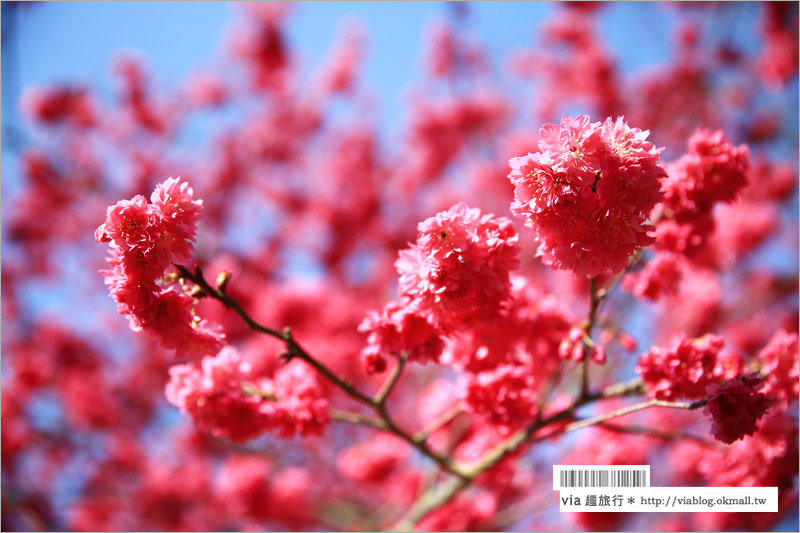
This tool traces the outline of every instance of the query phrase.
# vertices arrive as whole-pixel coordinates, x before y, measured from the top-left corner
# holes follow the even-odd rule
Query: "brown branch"
[[[274,329],[264,326],[257,322],[244,310],[239,302],[220,290],[214,288],[206,281],[200,268],[196,266],[195,273],[190,272],[185,266],[175,265],[182,277],[191,281],[197,285],[206,296],[214,298],[230,309],[237,313],[245,322],[250,329],[277,338],[286,344],[287,353],[284,357],[288,360],[298,357],[314,368],[326,378],[350,396],[369,405],[375,405],[370,397],[358,390],[349,383],[336,375],[329,369],[308,354],[293,338],[288,328],[282,333]]]
[[[597,289],[596,284],[596,280],[593,276],[589,278],[590,306],[588,317],[584,324],[585,339],[584,344],[584,355],[580,367],[580,385],[579,400],[587,396],[589,389],[589,359],[587,349],[592,342],[591,337],[592,330],[597,320],[597,313],[600,305],[607,292],[600,293]]]
[[[377,407],[383,421],[386,423],[387,429],[408,443],[420,452],[433,460],[440,466],[449,472],[454,474],[460,478],[464,478],[466,475],[463,468],[457,463],[447,458],[432,451],[425,441],[418,441],[411,435],[400,429],[390,418],[383,405]]]
[[[373,400],[376,405],[383,405],[401,376],[403,369],[407,361],[408,355],[407,353],[402,353],[398,358],[398,360],[389,377],[376,395]]]
[[[460,401],[445,411],[421,430],[415,434],[414,438],[418,441],[424,441],[431,435],[452,421],[460,415],[465,412],[463,404]]]
[[[467,468],[431,450],[425,441],[431,433],[457,416],[461,411],[454,407],[447,412],[440,425],[423,429],[417,436],[405,432],[394,423],[386,409],[386,399],[401,375],[406,360],[401,358],[392,373],[375,397],[370,397],[336,375],[323,364],[308,354],[292,336],[288,328],[282,333],[262,325],[252,319],[236,300],[227,295],[225,288],[228,278],[215,289],[205,279],[199,267],[193,273],[181,265],[175,265],[181,276],[197,285],[201,289],[197,295],[212,297],[239,315],[252,330],[272,336],[284,342],[288,353],[284,357],[288,359],[300,358],[348,395],[375,410],[381,418],[375,419],[359,414],[341,411],[332,411],[331,416],[336,419],[366,425],[393,433],[453,475],[434,490],[428,490],[393,527],[398,530],[409,530],[430,511],[446,503],[459,492],[469,485],[481,474],[494,466],[529,440],[535,432],[555,422],[572,418],[575,410],[582,406],[602,399],[644,393],[644,384],[639,380],[616,384],[594,393],[588,391],[588,382],[584,382],[582,392],[572,405],[546,418],[540,416],[526,428],[515,433],[504,442],[491,450],[472,468]],[[639,404],[594,417],[572,423],[557,431],[542,437],[538,440],[603,422],[636,411],[655,406],[695,409],[707,404],[707,400],[691,403],[677,403],[651,400]],[[592,278],[590,314],[584,330],[589,334],[595,322],[599,305],[606,293],[598,292]]]
[[[562,434],[600,423],[655,406],[686,409],[693,410],[706,405],[707,399],[691,403],[679,402],[667,402],[654,399],[639,403],[610,412],[574,422],[568,425],[563,429]]]
[[[238,301],[229,296],[224,289],[229,280],[227,277],[217,288],[212,287],[204,277],[200,268],[196,267],[194,273],[182,265],[175,265],[181,277],[196,284],[202,292],[196,296],[204,295],[215,299],[238,314],[252,330],[274,337],[284,342],[287,350],[284,358],[288,360],[299,358],[311,366],[346,394],[377,411],[380,416],[381,429],[391,432],[434,461],[447,471],[459,477],[464,477],[464,472],[456,463],[432,451],[424,441],[418,441],[410,434],[398,427],[393,421],[386,410],[385,397],[394,385],[399,377],[402,366],[398,365],[396,372],[388,381],[383,399],[379,391],[378,398],[372,398],[335,374],[323,364],[308,354],[292,336],[287,327],[282,334],[276,330],[262,325],[249,316]],[[378,427],[365,419],[357,421]],[[348,417],[351,423],[354,417]]]
[[[466,471],[465,477],[453,478],[441,486],[435,491],[430,491],[422,496],[409,510],[391,529],[397,531],[411,530],[418,521],[435,508],[445,504],[459,492],[468,486],[481,474],[494,466],[528,440],[537,431],[555,422],[571,418],[578,407],[602,399],[640,394],[644,392],[644,384],[639,380],[634,380],[613,385],[595,393],[588,393],[584,398],[579,398],[570,406],[546,418],[538,418],[528,427],[515,433],[504,442],[487,452],[477,465]],[[563,431],[558,431],[541,438],[547,438]]]
[[[337,420],[356,424],[360,424],[383,430],[387,429],[383,420],[373,418],[357,413],[332,409],[330,413],[331,418]]]
[[[681,431],[661,431],[657,429],[642,426],[630,425],[619,425],[606,422],[602,422],[597,425],[603,428],[612,431],[625,434],[640,435],[657,439],[669,441],[685,439],[692,440],[704,446],[715,448],[721,448],[718,443],[694,434]]]

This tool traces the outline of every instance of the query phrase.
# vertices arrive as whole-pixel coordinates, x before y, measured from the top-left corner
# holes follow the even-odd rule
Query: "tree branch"
[[[398,360],[389,377],[376,395],[373,400],[376,405],[383,405],[401,376],[403,369],[407,361],[408,355],[407,353],[402,353],[398,358]]]
[[[454,478],[445,484],[441,485],[438,490],[427,493],[411,507],[404,517],[399,520],[391,529],[396,531],[411,530],[418,520],[434,509],[446,503],[460,491],[464,489],[481,474],[494,466],[528,440],[537,431],[555,422],[572,417],[574,410],[583,405],[602,399],[640,394],[645,390],[643,382],[637,379],[607,387],[596,393],[589,393],[583,398],[579,398],[570,406],[546,418],[539,418],[528,427],[515,433],[504,442],[486,453],[476,466],[466,471],[466,476],[459,478]],[[544,439],[563,432],[559,431],[548,434]]]
[[[597,312],[600,304],[607,292],[600,293],[597,289],[596,284],[596,279],[590,276],[589,281],[590,303],[589,315],[584,325],[585,338],[589,339],[584,344],[584,356],[581,361],[580,370],[580,389],[579,398],[584,398],[588,394],[589,388],[589,378],[588,374],[589,364],[589,359],[587,351],[587,342],[591,343],[591,333],[597,319]]]
[[[637,435],[641,435],[657,439],[668,441],[686,439],[695,441],[704,446],[715,448],[721,448],[719,444],[700,436],[694,434],[681,431],[673,431],[669,432],[647,427],[632,425],[621,425],[605,422],[600,422],[599,426],[614,432]]]
[[[380,427],[364,418],[359,418],[357,423],[364,423],[393,433],[449,472],[459,477],[464,477],[464,472],[456,463],[432,451],[424,441],[418,441],[410,434],[398,427],[389,416],[385,406],[385,399],[399,377],[402,368],[399,364],[384,388],[382,399],[380,391],[376,399],[365,394],[343,379],[339,377],[323,364],[309,355],[292,336],[288,327],[281,333],[274,329],[264,326],[252,319],[239,302],[228,295],[224,289],[228,279],[219,284],[219,288],[213,288],[204,277],[200,268],[196,267],[194,273],[185,267],[177,264],[175,266],[181,277],[194,283],[201,289],[201,294],[215,299],[238,314],[252,330],[277,338],[285,343],[287,352],[284,357],[288,360],[298,358],[310,365],[332,383],[348,395],[377,411],[380,416]],[[357,420],[353,416],[343,415],[349,423]]]
[[[216,299],[235,312],[242,318],[250,329],[277,338],[285,343],[287,350],[285,358],[289,360],[296,357],[301,359],[314,368],[326,378],[350,396],[369,405],[374,405],[373,400],[368,396],[355,388],[348,382],[340,378],[321,363],[308,354],[293,338],[288,328],[282,333],[274,329],[264,326],[257,322],[242,308],[241,304],[221,290],[215,289],[206,281],[200,268],[196,267],[194,274],[182,265],[175,265],[182,277],[191,281],[197,285],[206,296]]]
[[[336,420],[365,425],[375,428],[385,430],[387,428],[383,420],[373,418],[357,413],[332,409],[330,413],[331,418]]]
[[[677,402],[668,402],[653,399],[607,413],[575,422],[566,426],[561,433],[566,433],[589,426],[597,424],[635,412],[655,406],[688,409],[693,410],[706,405],[707,399],[691,403]]]
[[[464,412],[464,407],[462,403],[458,402],[450,408],[445,411],[439,416],[433,420],[425,427],[414,435],[414,439],[418,441],[424,441],[431,435],[452,421],[457,417]]]
[[[473,468],[467,468],[431,450],[425,442],[428,436],[460,414],[460,404],[450,409],[432,424],[415,435],[407,433],[395,424],[386,410],[386,400],[401,375],[405,362],[405,357],[400,358],[392,373],[376,395],[370,397],[336,375],[323,364],[308,354],[292,336],[288,328],[282,333],[262,325],[251,318],[238,302],[224,292],[228,277],[215,289],[205,279],[199,267],[193,273],[181,265],[175,265],[181,276],[197,285],[201,289],[197,296],[207,296],[215,299],[238,314],[252,330],[272,336],[284,342],[288,352],[284,357],[302,359],[348,395],[375,410],[380,415],[378,420],[360,414],[333,410],[331,414],[332,418],[349,422],[362,424],[393,433],[444,469],[454,475],[433,490],[427,491],[393,527],[397,530],[409,530],[430,511],[446,503],[456,494],[472,483],[475,478],[494,466],[529,440],[535,432],[555,422],[572,418],[575,410],[583,405],[607,398],[645,393],[644,384],[639,380],[616,384],[594,393],[589,391],[585,373],[582,392],[572,405],[546,418],[539,417],[526,428],[519,431],[491,450]],[[708,403],[706,399],[691,403],[680,403],[651,400],[591,418],[574,422],[556,431],[544,436],[539,440],[596,424],[640,410],[655,406],[689,409],[696,409]],[[605,295],[596,290],[595,282],[592,278],[590,282],[591,296],[590,313],[584,328],[588,335],[595,323],[599,305]]]

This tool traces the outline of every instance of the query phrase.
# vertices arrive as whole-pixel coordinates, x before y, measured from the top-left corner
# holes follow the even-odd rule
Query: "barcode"
[[[581,470],[561,470],[559,473],[559,483],[561,488],[588,487],[648,487],[647,470],[599,470],[583,469]]]

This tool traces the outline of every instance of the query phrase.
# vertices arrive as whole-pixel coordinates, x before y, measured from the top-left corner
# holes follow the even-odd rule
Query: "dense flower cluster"
[[[273,379],[254,377],[251,364],[244,360],[233,347],[224,347],[215,357],[208,356],[203,358],[199,368],[193,364],[176,365],[170,368],[170,380],[166,389],[167,399],[193,418],[198,425],[217,436],[223,436],[236,441],[245,441],[256,437],[265,431],[276,431],[282,438],[290,438],[296,435],[320,434],[329,421],[328,403],[313,372],[303,362],[295,361],[280,369]]]
[[[712,418],[712,433],[717,440],[730,444],[756,432],[758,428],[757,423],[766,413],[774,401],[758,391],[763,385],[763,378],[753,374],[739,378],[735,378],[727,381],[724,385],[712,384],[707,387],[708,402],[703,412]]]
[[[270,516],[266,513],[270,500],[270,482],[271,466],[268,462],[256,457],[234,456],[224,462],[220,471],[218,484],[220,493],[236,515],[257,518],[261,515]]]
[[[785,331],[778,331],[758,354],[758,358],[761,364],[760,372],[766,376],[763,391],[767,396],[777,399],[784,409],[798,398],[798,390],[800,386],[800,371],[798,359],[799,343],[797,333],[789,333]]]
[[[734,146],[721,130],[698,129],[687,141],[688,152],[676,162],[668,166],[668,178],[664,183],[665,197],[664,204],[678,213],[707,211],[717,202],[729,202],[735,199],[737,194],[747,183],[747,171],[749,167],[749,149],[746,145]]]
[[[655,211],[655,216],[662,219],[658,225],[657,236],[659,248],[691,256],[702,250],[715,226],[712,211],[717,203],[732,202],[748,183],[747,174],[750,167],[749,148],[745,145],[734,146],[721,130],[697,129],[688,141],[688,150],[682,157],[666,166],[668,178],[663,183],[665,196],[664,201]]]
[[[416,242],[400,253],[395,265],[399,275],[400,293],[406,300],[405,305],[424,314],[429,314],[432,323],[446,331],[482,320],[491,320],[496,318],[508,296],[510,289],[509,273],[519,265],[518,236],[511,221],[505,217],[496,218],[490,214],[483,215],[479,209],[460,203],[420,223]]]
[[[445,357],[457,367],[466,371],[459,384],[461,396],[467,409],[479,415],[503,433],[518,428],[536,414],[541,390],[559,371],[561,364],[558,353],[558,347],[576,319],[553,298],[542,294],[522,277],[513,276],[509,303],[497,323],[475,327],[472,331],[449,337]]]
[[[251,455],[233,455],[224,461],[216,479],[216,490],[220,499],[224,502],[234,516],[251,521],[259,521],[273,519],[285,520],[294,529],[303,529],[309,517],[308,507],[313,504],[312,480],[309,473],[299,468],[288,467],[276,472],[272,465],[262,457]]]
[[[538,409],[538,402],[539,398],[535,376],[528,366],[504,364],[490,370],[468,375],[464,387],[463,397],[466,403],[473,412],[485,416],[488,421],[502,428],[506,433],[510,427],[529,421],[534,417]]]
[[[762,22],[762,29],[764,36],[765,44],[758,61],[758,72],[764,81],[774,86],[778,86],[788,83],[792,78],[797,76],[800,52],[795,44],[798,37],[798,25],[788,6],[770,3],[765,5],[765,16]]]
[[[709,486],[772,487],[778,487],[779,506],[793,505],[797,497],[794,480],[797,474],[798,450],[798,433],[796,421],[790,414],[772,410],[758,422],[758,429],[752,437],[736,441],[723,451],[713,453],[703,450],[696,464]],[[748,530],[761,531],[770,529],[778,519],[772,513],[707,513],[700,525],[706,530]],[[686,463],[685,455],[680,461]]]
[[[460,332],[449,339],[445,354],[457,367],[473,372],[491,369],[505,363],[526,364],[543,379],[555,373],[559,367],[558,346],[576,319],[557,299],[538,290],[525,277],[513,276],[510,296],[507,308],[501,314],[497,322],[492,324],[478,324],[470,331]]]
[[[511,212],[526,219],[526,224],[533,228],[540,243],[538,253],[548,263],[559,269],[572,270],[578,275],[596,276],[607,271],[618,272],[626,266],[629,257],[639,248],[653,242],[645,223],[651,210],[662,198],[659,181],[666,173],[658,164],[660,151],[646,140],[649,132],[630,127],[622,118],[592,123],[587,115],[574,118],[564,115],[560,125],[548,124],[540,130],[539,152],[511,159],[509,177],[515,188]]]
[[[678,284],[681,278],[681,260],[678,255],[669,253],[659,253],[652,260],[648,261],[640,271],[629,273],[623,280],[623,286],[630,291],[638,298],[644,298],[652,300],[658,300],[663,296],[668,296],[676,293]]]
[[[503,127],[510,115],[508,103],[502,94],[494,91],[477,91],[473,93],[443,98],[436,98],[417,96],[413,102],[411,121],[408,134],[408,152],[404,157],[405,163],[400,171],[400,177],[404,187],[409,188],[419,187],[437,176],[454,162],[462,149],[469,145],[470,139],[483,136]]]
[[[27,89],[21,100],[22,109],[35,120],[48,124],[69,123],[78,127],[86,128],[95,125],[96,121],[94,106],[88,92],[84,89],[67,87],[50,89],[34,88]]]
[[[395,302],[389,302],[380,313],[370,310],[358,330],[369,334],[368,345],[362,352],[362,358],[369,373],[385,371],[387,365],[387,357],[399,357],[405,353],[409,361],[424,363],[431,361],[437,362],[444,347],[444,343],[437,329],[431,323],[428,317]]]
[[[697,339],[692,339],[685,335],[675,337],[667,347],[654,347],[640,357],[637,370],[646,384],[651,397],[661,400],[671,400],[683,398],[693,400],[705,397],[707,386],[719,381],[736,377],[743,366],[741,358],[734,352],[721,352],[724,345],[722,338],[716,335],[709,334]]]
[[[176,365],[170,368],[170,380],[166,388],[167,399],[193,418],[198,425],[217,436],[223,436],[236,441],[243,441],[251,439],[263,432],[267,415],[261,411],[262,405],[267,405],[262,397],[255,391],[249,395],[245,390],[245,384],[250,377],[251,371],[250,365],[244,361],[233,347],[225,347],[214,357],[208,356],[203,358],[199,369],[192,364]]]
[[[279,90],[283,88],[290,65],[286,39],[280,22],[285,17],[287,10],[286,6],[279,3],[259,3],[247,3],[245,9],[251,14],[250,23],[237,28],[238,32],[231,32],[229,44],[234,54],[250,66],[251,81],[254,87],[258,89]]]
[[[713,447],[690,441],[674,442],[669,448],[670,483],[679,486],[742,487],[777,487],[779,506],[792,505],[797,497],[794,487],[798,460],[798,436],[796,422],[793,415],[779,410],[771,409],[757,424],[759,429],[750,437],[735,441],[726,447]],[[774,513],[709,512],[697,515],[697,528],[706,531],[722,531],[743,530],[766,531],[772,529],[779,519]]]
[[[97,228],[95,235],[97,242],[110,244],[111,252],[108,261],[112,268],[101,271],[121,314],[128,316],[132,329],[146,331],[160,341],[164,347],[176,350],[177,354],[202,355],[215,353],[222,345],[224,337],[219,328],[195,315],[193,298],[173,286],[164,276],[171,263],[183,263],[191,260],[196,228],[202,209],[202,200],[194,200],[192,189],[178,178],[169,178],[153,191],[150,204],[145,197],[138,195],[130,200],[123,200],[108,208],[106,221]]]

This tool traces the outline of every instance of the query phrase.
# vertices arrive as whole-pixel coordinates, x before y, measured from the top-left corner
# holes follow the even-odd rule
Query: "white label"
[[[560,512],[778,512],[778,487],[643,487],[641,488],[589,488],[561,489],[559,496]]]
[[[558,490],[578,488],[612,488],[645,487],[650,487],[650,465],[642,465],[607,466],[602,465],[553,465],[553,490]]]

